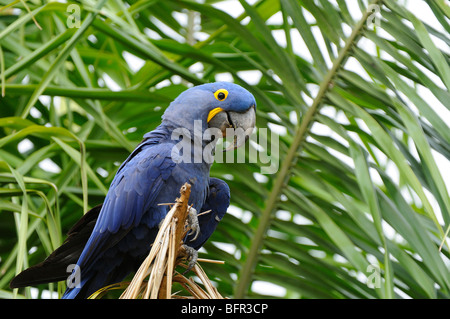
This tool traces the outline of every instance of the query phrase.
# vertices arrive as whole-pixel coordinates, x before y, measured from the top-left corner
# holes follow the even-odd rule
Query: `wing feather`
[[[89,269],[94,261],[102,255],[101,252],[115,244],[123,238],[129,230],[139,223],[143,215],[152,206],[156,204],[155,201],[163,186],[165,181],[170,177],[172,169],[175,165],[170,156],[171,148],[166,144],[161,144],[144,147],[138,152],[133,152],[127,160],[121,167],[115,177],[111,185],[98,218],[97,222],[89,239],[77,263],[79,267],[85,271]],[[155,220],[155,224],[160,221]]]

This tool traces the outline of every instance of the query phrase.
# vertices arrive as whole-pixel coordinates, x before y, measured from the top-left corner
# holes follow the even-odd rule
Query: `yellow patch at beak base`
[[[219,107],[216,108],[210,111],[207,118],[207,122],[208,122],[216,115],[222,111],[223,111],[223,109]]]

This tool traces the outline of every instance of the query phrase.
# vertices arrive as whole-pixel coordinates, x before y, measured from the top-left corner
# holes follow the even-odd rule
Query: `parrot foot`
[[[187,260],[189,261],[187,268],[183,273],[183,275],[184,275],[192,269],[195,265],[197,261],[198,257],[198,251],[195,249],[191,247],[184,244],[181,246],[183,247],[185,251],[187,256]]]
[[[191,241],[195,241],[200,233],[200,228],[197,215],[197,210],[192,207],[188,207],[188,216],[187,218],[188,226],[190,229],[191,230],[188,235],[191,235],[195,233],[195,235],[193,239],[191,239]]]

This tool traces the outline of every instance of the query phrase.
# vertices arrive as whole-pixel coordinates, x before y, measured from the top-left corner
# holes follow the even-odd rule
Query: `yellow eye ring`
[[[214,93],[215,98],[220,101],[222,101],[226,99],[228,95],[228,91],[225,89],[220,89],[215,92]]]

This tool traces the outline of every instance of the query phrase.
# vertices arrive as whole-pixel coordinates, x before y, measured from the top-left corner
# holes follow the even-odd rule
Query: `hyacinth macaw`
[[[158,227],[170,208],[159,203],[173,203],[178,196],[181,186],[186,182],[192,185],[189,203],[193,208],[192,212],[212,211],[208,214],[200,215],[192,224],[194,232],[185,238],[185,244],[195,260],[195,253],[211,235],[226,212],[230,201],[230,191],[228,185],[222,180],[209,177],[211,163],[204,160],[198,161],[174,160],[174,147],[180,141],[172,136],[174,130],[182,128],[194,138],[194,121],[201,124],[201,133],[210,128],[218,129],[225,134],[226,128],[242,128],[248,138],[255,125],[255,113],[256,103],[253,95],[239,85],[225,82],[217,82],[192,87],[180,94],[168,107],[163,115],[161,124],[154,130],[144,135],[144,139],[118,169],[103,203],[90,210],[71,229],[65,242],[41,263],[23,271],[11,281],[10,287],[15,288],[57,281],[66,280],[70,274],[67,270],[69,265],[77,264],[73,272],[79,272],[79,285],[66,288],[63,299],[86,298],[102,287],[119,282],[131,272],[136,271],[149,252],[152,243],[157,235]],[[202,147],[211,142],[206,139],[201,142]]]

